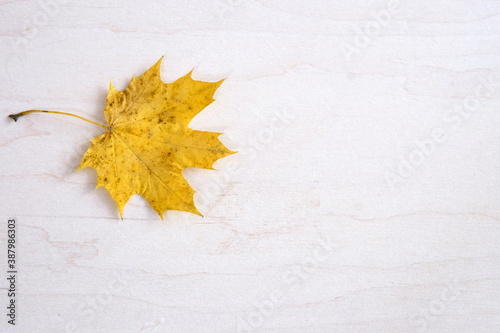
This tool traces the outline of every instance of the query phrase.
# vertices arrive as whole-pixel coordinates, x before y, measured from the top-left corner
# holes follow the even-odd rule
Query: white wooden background
[[[63,0],[0,1],[0,226],[1,332],[500,332],[500,1],[486,0],[400,1],[396,0],[332,1],[253,0],[173,1],[78,1]],[[194,77],[201,80],[227,79],[216,94],[216,100],[190,124],[195,129],[225,132],[220,140],[239,153],[218,161],[215,171],[190,169],[185,176],[198,192],[195,199],[204,218],[180,212],[168,212],[164,224],[142,198],[134,196],[125,208],[125,220],[120,220],[114,203],[104,189],[94,190],[96,179],[93,169],[74,172],[91,139],[102,132],[100,128],[73,118],[49,115],[30,115],[14,123],[6,115],[33,108],[72,112],[102,122],[104,102],[110,80],[123,89],[133,74],[140,75],[164,54],[163,79],[171,82],[194,68]],[[6,323],[6,229],[9,216],[17,219],[18,315],[16,328]]]

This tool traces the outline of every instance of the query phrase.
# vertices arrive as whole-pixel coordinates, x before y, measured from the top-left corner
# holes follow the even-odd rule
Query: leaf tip
[[[109,90],[110,94],[112,91],[113,93],[117,91],[117,90],[114,86],[111,80],[109,83]]]
[[[161,65],[164,58],[164,56],[161,56],[159,60],[151,67],[156,68],[157,68],[158,72],[159,70]]]
[[[204,217],[203,215],[197,208],[194,204],[193,202],[193,205],[189,211],[190,212],[194,214],[199,216]]]

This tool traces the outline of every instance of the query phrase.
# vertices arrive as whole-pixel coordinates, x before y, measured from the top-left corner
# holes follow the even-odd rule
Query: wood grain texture
[[[500,155],[498,148],[500,141],[500,1],[325,1],[216,0],[212,1],[154,1],[144,7],[133,1],[88,1],[42,0],[38,2],[10,1],[0,2],[0,157],[0,271],[6,271],[6,226],[8,217],[16,217],[18,229],[18,326],[7,325],[3,309],[0,331],[42,332],[497,332],[500,325]],[[101,133],[101,128],[74,119],[48,115],[30,115],[14,123],[6,115],[29,109],[44,109],[72,112],[101,123],[109,80],[122,90],[132,74],[140,75],[163,54],[162,77],[169,83],[194,69],[193,79],[213,81],[228,77],[215,96],[216,101],[192,121],[191,128],[226,133],[219,138],[229,149],[240,151],[215,163],[217,171],[189,169],[184,174],[197,193],[194,201],[204,217],[178,212],[167,212],[164,224],[142,198],[134,196],[125,209],[125,220],[120,220],[113,201],[103,188],[95,191],[96,177],[92,170],[75,171],[91,139]],[[1,296],[0,308],[5,309],[7,296]]]

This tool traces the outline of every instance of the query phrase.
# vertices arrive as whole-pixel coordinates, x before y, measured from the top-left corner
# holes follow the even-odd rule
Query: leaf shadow
[[[92,211],[99,211],[107,218],[111,217],[119,219],[120,218],[116,204],[112,198],[109,192],[104,187],[100,187],[96,188],[97,178],[97,171],[90,167],[88,167],[74,172],[81,173],[87,181],[81,183],[80,185],[84,188],[85,192],[89,195],[95,196],[95,202],[100,204],[93,207]]]

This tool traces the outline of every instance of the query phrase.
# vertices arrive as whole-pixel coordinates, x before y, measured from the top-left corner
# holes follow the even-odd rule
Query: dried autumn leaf
[[[132,195],[139,194],[145,198],[162,219],[165,210],[179,210],[201,215],[194,203],[193,196],[195,192],[181,174],[184,169],[190,167],[210,169],[215,161],[233,153],[220,142],[218,137],[221,133],[192,130],[187,126],[197,114],[213,101],[213,95],[223,80],[214,83],[193,80],[190,73],[172,83],[163,83],[160,76],[161,59],[138,78],[133,77],[127,88],[118,92],[111,83],[104,112],[107,126],[90,121],[107,129],[105,133],[91,140],[91,145],[85,154],[78,169],[91,167],[97,170],[97,187],[103,186],[107,189],[116,203],[121,217],[125,205]],[[10,116],[16,120],[19,116],[32,112],[40,112],[40,110],[33,110]]]

